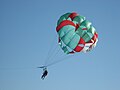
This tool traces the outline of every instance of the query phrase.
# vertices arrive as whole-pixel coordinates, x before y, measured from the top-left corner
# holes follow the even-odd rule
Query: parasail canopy
[[[67,13],[61,16],[58,21],[57,24],[56,30],[58,34],[58,38],[59,38],[58,42],[61,48],[64,52],[64,53],[69,54],[77,52],[87,52],[93,49],[96,45],[98,41],[98,35],[94,27],[93,27],[91,22],[85,19],[85,17],[78,14],[74,12],[72,13]]]

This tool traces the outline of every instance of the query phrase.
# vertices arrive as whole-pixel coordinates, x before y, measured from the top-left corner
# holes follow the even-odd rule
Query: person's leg
[[[44,75],[43,76],[42,74],[41,79],[43,79]]]

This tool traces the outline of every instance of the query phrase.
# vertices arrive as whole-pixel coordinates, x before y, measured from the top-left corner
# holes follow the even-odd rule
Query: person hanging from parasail
[[[39,67],[37,68],[42,68],[43,69],[43,73],[41,77],[42,80],[44,80],[44,79],[48,74],[47,66],[41,66],[43,67]]]

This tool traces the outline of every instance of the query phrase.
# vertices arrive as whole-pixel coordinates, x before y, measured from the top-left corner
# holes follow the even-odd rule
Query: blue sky
[[[120,90],[120,60],[119,55],[120,51],[119,44],[119,36],[120,32],[119,28],[120,14],[119,10],[120,6],[120,0],[98,0],[100,1],[94,0],[0,0],[0,90]],[[74,56],[52,66],[48,67],[49,75],[43,82],[40,78],[41,74],[42,74],[42,70],[36,68],[44,63],[49,52],[51,47],[59,49],[59,46],[57,46],[57,34],[55,30],[57,21],[62,14],[67,12],[76,12],[86,17],[90,21],[91,21],[93,25],[96,29],[99,35],[99,41],[96,48],[90,52],[85,54],[86,53],[79,53]],[[57,60],[60,58],[56,55],[53,60]],[[63,54],[62,50],[60,50],[59,54]],[[48,60],[48,63],[51,63],[52,60]],[[52,49],[50,53],[53,53]]]

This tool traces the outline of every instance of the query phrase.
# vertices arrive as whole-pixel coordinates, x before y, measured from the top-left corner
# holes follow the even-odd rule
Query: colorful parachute
[[[98,35],[95,29],[88,20],[86,20],[84,16],[81,16],[74,12],[72,13],[67,13],[61,16],[57,23],[56,31],[57,31],[59,38],[59,40],[58,41],[60,46],[64,52],[64,53],[69,54],[77,52],[87,52],[94,48],[96,45],[98,41]]]

